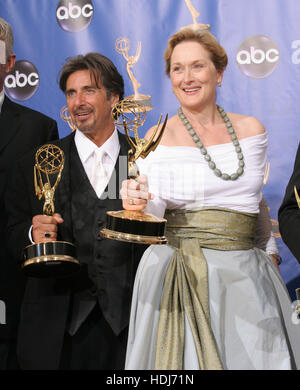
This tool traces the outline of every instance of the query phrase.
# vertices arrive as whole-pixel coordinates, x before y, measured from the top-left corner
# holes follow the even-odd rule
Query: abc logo
[[[77,32],[81,31],[87,27],[90,23],[92,19],[93,11],[93,6],[91,0],[60,0],[56,10],[56,15],[57,21],[60,27],[64,30],[70,32]]]
[[[14,69],[6,76],[4,83],[5,90],[8,96],[16,100],[23,101],[28,99],[33,96],[36,91],[38,87],[39,81],[39,75],[37,70],[35,66],[30,62],[25,60],[21,60],[16,62]]]
[[[237,51],[236,60],[239,68],[242,73],[249,77],[257,79],[263,78],[269,76],[273,72],[276,67],[279,60],[279,50],[276,43],[271,39],[263,35],[256,35],[248,38],[240,45]]]

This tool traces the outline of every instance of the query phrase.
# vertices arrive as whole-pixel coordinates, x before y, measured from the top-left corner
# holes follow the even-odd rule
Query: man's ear
[[[111,108],[113,108],[113,107],[119,100],[119,95],[117,94],[112,94],[111,99]]]
[[[8,57],[5,67],[6,67],[5,69],[6,73],[8,73],[14,68],[16,60],[16,56],[17,55],[13,54],[12,55]]]

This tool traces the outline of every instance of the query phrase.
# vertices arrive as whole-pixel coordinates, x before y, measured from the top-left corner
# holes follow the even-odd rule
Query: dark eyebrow
[[[72,89],[68,89],[65,91],[65,95],[70,94],[68,93],[73,92],[76,90]]]
[[[83,87],[82,86],[82,90],[86,90],[91,88],[94,89],[101,89],[98,86],[94,85],[87,85]],[[75,89],[71,88],[69,90],[68,88],[65,92],[66,95],[72,92],[75,92]]]
[[[98,86],[94,85],[88,85],[86,86],[85,86],[81,89],[86,90],[91,88],[94,89],[100,89]]]

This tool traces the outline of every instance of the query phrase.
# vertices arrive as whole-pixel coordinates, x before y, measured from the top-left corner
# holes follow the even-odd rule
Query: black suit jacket
[[[68,325],[67,320],[73,293],[79,290],[90,289],[90,280],[84,266],[79,273],[73,277],[53,279],[46,279],[28,278],[22,309],[18,345],[19,356],[21,367],[25,369],[37,368],[44,369],[58,369],[63,340]],[[145,246],[128,244],[120,242],[106,239],[103,247],[104,253],[104,271],[98,277],[103,278],[104,298],[109,304],[107,308],[100,307],[116,335],[127,326],[129,321],[130,302],[135,272]],[[42,213],[43,202],[38,200],[34,193],[33,182],[33,174],[34,154],[31,153],[18,164],[10,185],[11,190],[7,199],[7,203],[9,211],[8,238],[11,246],[14,242],[14,257],[20,261],[23,248],[29,244],[28,233],[31,224],[32,216]],[[55,142],[65,153],[65,164],[61,178],[55,194],[55,211],[60,213],[65,221],[59,226],[58,239],[72,242],[73,236],[73,227],[70,203],[71,195],[70,190],[70,154],[73,141],[73,134]],[[119,134],[120,146],[120,155],[127,156],[128,144],[124,135]],[[118,209],[123,208],[120,198],[116,204]],[[91,236],[91,247],[95,239]],[[107,210],[104,206],[103,213]]]
[[[300,197],[300,145],[299,145],[294,165],[294,169],[286,189],[285,195],[282,203],[279,209],[278,215],[279,227],[282,238],[285,243],[299,262],[300,262],[300,210],[296,201],[294,190],[295,185],[298,193]]]
[[[6,325],[0,325],[0,339],[14,338],[18,320],[18,316],[23,289],[23,276],[16,272],[15,263],[12,261],[7,244],[5,235],[6,231],[7,219],[6,211],[4,202],[7,183],[13,167],[18,159],[22,157],[31,150],[40,145],[59,138],[56,121],[38,112],[13,102],[5,96],[0,116],[0,218],[0,300],[4,301],[6,305]]]

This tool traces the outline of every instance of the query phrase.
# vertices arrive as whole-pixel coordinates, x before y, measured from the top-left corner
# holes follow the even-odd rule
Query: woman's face
[[[222,78],[222,72],[217,71],[210,57],[210,53],[200,44],[194,41],[185,41],[180,43],[175,47],[171,56],[170,67],[170,78],[172,83],[173,91],[182,106],[194,110],[204,106],[207,104],[215,102],[215,89],[218,82],[221,82]]]

